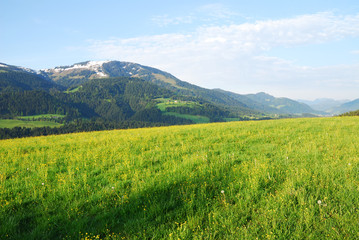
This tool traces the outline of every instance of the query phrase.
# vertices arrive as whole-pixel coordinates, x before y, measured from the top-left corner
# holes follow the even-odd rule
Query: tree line
[[[341,114],[340,116],[359,116],[359,110],[355,110],[357,111],[352,111]]]
[[[60,127],[53,128],[49,127],[42,127],[28,128],[24,127],[4,128],[0,128],[0,139],[5,139],[27,137],[39,136],[54,135],[72,133],[81,132],[98,131],[118,129],[142,128],[147,127],[151,127],[168,126],[176,124],[187,124],[192,123],[192,121],[185,119],[181,122],[178,122],[176,118],[175,121],[172,117],[173,122],[171,122],[171,116],[166,116],[165,121],[159,122],[137,121],[129,120],[131,121],[105,121],[101,119],[85,120],[78,119],[70,123],[66,123],[66,124]]]

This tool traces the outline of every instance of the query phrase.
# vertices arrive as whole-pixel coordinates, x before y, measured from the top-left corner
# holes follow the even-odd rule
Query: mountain
[[[277,109],[266,105],[261,103],[261,102],[256,99],[253,99],[245,95],[243,95],[227,91],[220,89],[215,89],[215,91],[223,93],[240,102],[246,105],[248,108],[255,109],[261,112],[272,114],[277,114],[282,113],[284,112],[281,112]]]
[[[174,124],[193,123],[193,116],[199,116],[210,121],[221,121],[230,116],[227,110],[200,98],[181,94],[147,80],[136,77],[108,77],[116,75],[115,70],[119,68],[112,65],[123,63],[117,62],[106,65],[110,70],[105,71],[107,75],[101,74],[103,66],[92,61],[67,67],[58,68],[54,70],[42,71],[38,74],[19,67],[1,64],[0,81],[0,117],[48,114],[57,114],[66,115],[67,119],[72,121],[76,119],[87,118],[116,122],[136,121],[154,124],[158,123],[167,125]],[[77,83],[71,82],[69,89],[56,83],[64,83],[72,79],[76,79]],[[171,75],[163,73],[161,79]],[[151,70],[155,75],[157,70]],[[124,71],[121,75],[126,75]]]
[[[359,99],[355,99],[355,100],[347,102],[334,109],[333,112],[335,114],[339,114],[347,112],[359,110]]]
[[[61,85],[68,87],[79,85],[91,79],[99,78],[118,77],[135,77],[156,83],[163,86],[172,86],[176,88],[181,88],[182,81],[179,80],[170,74],[157,69],[130,62],[110,61],[85,61],[87,62],[77,63],[70,66],[66,66],[56,67],[52,69],[48,69],[40,70],[40,74],[47,78],[48,78]]]
[[[324,111],[329,114],[332,115],[337,115],[342,114],[348,112],[359,110],[359,99],[351,100],[353,101],[347,100],[338,100],[323,98],[325,99],[317,99],[313,101],[303,100],[297,100],[299,101],[307,104],[316,110]]]
[[[178,94],[197,98],[216,104],[231,111],[240,112],[252,115],[253,114],[261,114],[261,112],[250,108],[241,102],[234,99],[225,94],[220,93],[209,89],[202,88],[197,86],[180,80],[168,73],[160,70],[135,63],[115,61],[87,61],[69,66],[57,67],[53,69],[45,69],[40,71],[40,74],[46,78],[50,79],[59,84],[68,87],[74,87],[95,78],[120,77],[136,77],[148,81],[172,91]]]
[[[233,112],[240,113],[240,115],[255,115],[260,116],[268,114],[300,114],[304,113],[321,114],[321,112],[316,111],[305,105],[288,99],[285,102],[284,99],[275,100],[271,95],[272,103],[270,104],[264,100],[264,103],[259,95],[243,95],[217,89],[207,89],[182,81],[168,73],[151,67],[145,66],[135,63],[115,61],[88,61],[69,66],[57,67],[53,69],[47,69],[39,71],[44,77],[52,80],[57,83],[67,87],[73,87],[95,78],[118,77],[137,77],[153,83],[182,95],[198,98],[209,102],[227,110]]]
[[[2,70],[7,70],[11,71],[24,72],[30,73],[37,74],[37,70],[36,72],[35,70],[23,67],[21,67],[10,65],[4,63],[0,63],[0,68],[2,68]]]
[[[328,98],[320,98],[322,99],[317,99],[313,101],[307,100],[298,100],[296,101],[304,103],[308,105],[313,109],[319,111],[327,112],[329,114],[334,113],[332,112],[336,110],[335,109],[340,107],[343,104],[350,101],[351,100],[336,100]]]
[[[107,126],[118,126],[118,123],[129,123],[125,126],[139,126],[164,125],[224,121],[243,119],[260,119],[297,116],[305,116],[302,114],[321,114],[306,105],[286,98],[277,98],[264,93],[242,95],[218,89],[207,89],[180,80],[169,73],[150,67],[134,63],[115,61],[89,61],[71,65],[36,71],[29,69],[0,63],[0,118],[46,114],[56,114],[65,115],[64,122],[77,122],[86,119],[92,119],[96,121],[106,121]],[[84,130],[94,129],[83,126]]]
[[[17,67],[0,63],[0,92],[9,91],[7,92],[13,91],[36,90],[45,90],[47,91],[51,89],[63,89],[65,88],[48,79],[38,74],[33,70],[25,68]]]
[[[306,113],[319,114],[326,114],[323,112],[314,110],[306,104],[298,102],[288,98],[276,98],[266,93],[262,92],[255,94],[248,94],[244,96],[246,96],[254,101],[260,103],[265,106],[269,107],[272,109],[277,109],[278,113],[287,114],[302,114]]]

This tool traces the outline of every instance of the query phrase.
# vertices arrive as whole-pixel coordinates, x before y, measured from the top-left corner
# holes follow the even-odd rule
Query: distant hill
[[[347,100],[340,100],[328,99],[324,98],[326,99],[317,99],[313,101],[301,100],[297,100],[304,103],[305,103],[310,106],[314,109],[322,111],[324,111],[329,114],[333,115],[337,115],[353,111],[359,110],[359,99],[351,100],[353,101]]]
[[[273,109],[277,109],[278,113],[297,114],[309,113],[320,114],[326,114],[323,112],[314,110],[306,104],[295,101],[288,98],[276,98],[266,93],[262,92],[255,94],[250,94],[246,95],[246,96],[254,101],[258,102],[265,106],[269,107]]]
[[[347,112],[359,110],[359,99],[355,99],[355,100],[348,102],[345,103],[334,109],[334,113],[336,114],[339,114]]]
[[[276,114],[285,113],[278,109],[261,103],[258,99],[249,97],[250,96],[238,94],[232,92],[226,91],[219,89],[215,89],[215,91],[220,92],[229,96],[238,101],[243,103],[244,104],[249,108],[258,110],[258,111],[272,114]]]
[[[343,104],[350,101],[351,100],[336,100],[328,98],[321,98],[312,101],[308,100],[298,100],[296,101],[304,103],[308,105],[309,105],[312,109],[325,112],[329,114],[331,114],[338,108]]]

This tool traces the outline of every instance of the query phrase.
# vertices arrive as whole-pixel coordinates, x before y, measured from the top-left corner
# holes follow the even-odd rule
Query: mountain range
[[[168,89],[184,95],[204,98],[209,101],[223,106],[232,108],[236,110],[253,111],[260,113],[291,114],[311,113],[320,114],[323,112],[316,111],[305,105],[295,101],[285,98],[278,99],[266,94],[267,99],[262,98],[264,93],[247,95],[243,95],[224,91],[220,89],[216,89],[212,90],[199,87],[180,80],[172,75],[163,71],[153,68],[134,63],[115,61],[90,61],[67,66],[41,70],[40,73],[44,76],[63,86],[70,87],[75,86],[94,78],[117,77],[135,77],[146,80]],[[266,101],[271,98],[270,102]]]
[[[319,111],[325,112],[328,114],[333,115],[337,115],[342,113],[359,109],[358,99],[353,101],[347,100],[336,100],[328,98],[319,98],[321,99],[316,99],[312,101],[308,100],[298,100],[296,101],[304,103],[308,105],[313,109]]]
[[[286,117],[325,115],[332,113],[328,109],[316,107],[309,102],[305,103],[286,98],[276,98],[264,92],[253,94],[239,94],[219,89],[208,89],[185,82],[168,73],[158,69],[134,63],[117,61],[88,61],[80,63],[36,71],[31,69],[0,63],[0,118],[30,115],[55,113],[64,115],[69,122],[78,119],[100,119],[117,122],[132,121],[151,123],[172,124],[186,124],[195,122],[199,119],[205,122]],[[345,103],[335,108],[336,113],[359,109],[359,99],[354,101]]]

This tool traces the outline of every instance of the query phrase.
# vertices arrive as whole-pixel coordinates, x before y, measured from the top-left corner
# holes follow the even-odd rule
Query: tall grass
[[[223,123],[127,130],[121,130],[6,140],[0,141],[0,239],[6,239],[232,239],[352,239],[359,238],[358,214],[359,198],[359,151],[357,146],[359,129],[358,118],[297,119],[269,121]]]

